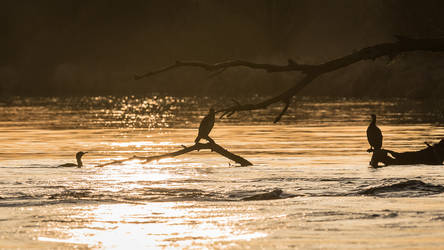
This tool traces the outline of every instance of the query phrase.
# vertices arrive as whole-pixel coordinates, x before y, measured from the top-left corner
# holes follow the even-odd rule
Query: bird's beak
[[[87,154],[89,152],[84,152],[84,154]]]

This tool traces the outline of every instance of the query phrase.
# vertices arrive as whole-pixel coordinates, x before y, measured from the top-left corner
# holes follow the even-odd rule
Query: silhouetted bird
[[[210,108],[209,112],[203,119],[200,124],[199,129],[198,135],[195,140],[195,143],[197,143],[201,140],[199,139],[205,139],[212,143],[214,143],[214,140],[209,137],[209,133],[210,133],[214,125],[215,119],[215,110],[212,108]]]
[[[83,164],[81,160],[81,157],[88,152],[84,152],[80,151],[81,152],[76,153],[76,156],[77,164],[72,163],[68,163],[57,166],[60,167],[76,167],[80,168],[84,165]]]
[[[376,115],[372,114],[371,117],[371,122],[367,129],[367,135],[368,141],[371,147],[370,146],[369,153],[372,149],[376,150],[381,149],[382,145],[383,138],[381,130],[376,126]]]

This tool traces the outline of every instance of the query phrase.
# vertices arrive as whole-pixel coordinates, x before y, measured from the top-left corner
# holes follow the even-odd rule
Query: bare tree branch
[[[297,93],[315,79],[317,77],[314,75],[306,75],[302,80],[284,92],[277,96],[270,98],[258,103],[252,104],[247,104],[241,105],[237,104],[217,111],[223,113],[222,117],[226,114],[232,115],[234,112],[245,111],[263,109],[265,109],[272,104],[276,103],[281,102],[287,103],[287,100],[290,100]],[[275,119],[276,122],[280,120],[280,119],[284,114],[287,111],[288,107],[287,107],[284,112],[279,115],[279,119]]]
[[[108,165],[121,164],[124,162],[137,159],[139,160],[143,160],[147,163],[152,161],[159,160],[165,158],[174,157],[194,151],[197,151],[205,149],[209,149],[233,161],[234,161],[242,166],[248,166],[253,165],[252,163],[242,157],[230,152],[219,145],[215,143],[197,143],[189,147],[182,145],[183,149],[177,151],[159,155],[146,157],[137,156],[133,156],[125,159],[117,160],[102,164],[95,166],[98,167],[103,167]]]
[[[193,61],[177,61],[172,65],[140,75],[135,76],[135,80],[155,75],[177,68],[186,67],[194,67],[201,68],[208,71],[214,71],[222,73],[226,68],[241,67],[245,67],[258,70],[264,70],[268,72],[287,72],[296,71],[305,74],[304,78],[289,89],[283,92],[279,95],[265,100],[255,104],[245,104],[241,105],[238,103],[232,106],[216,111],[222,113],[222,117],[226,115],[231,115],[236,112],[249,110],[266,109],[269,105],[280,102],[286,103],[284,108],[274,122],[278,122],[288,109],[288,100],[295,95],[315,79],[323,74],[331,72],[363,60],[375,59],[380,57],[387,56],[393,58],[402,53],[414,51],[421,51],[440,52],[444,51],[444,38],[432,39],[414,39],[396,35],[397,41],[389,43],[383,43],[376,45],[367,47],[348,55],[320,64],[315,65],[305,64],[300,64],[290,59],[286,65],[282,65],[257,63],[241,60],[235,60],[211,64],[203,62]]]
[[[241,60],[233,60],[229,61],[212,64],[196,61],[177,61],[173,64],[163,68],[148,72],[144,74],[140,75],[135,75],[135,80],[137,80],[154,75],[177,68],[186,67],[194,67],[201,68],[208,71],[215,71],[230,68],[237,67],[241,67],[241,66],[250,68],[255,69],[259,69],[264,70],[268,72],[276,72],[296,70],[291,68],[297,66],[297,64],[293,65],[281,65],[265,64],[257,63]],[[308,65],[301,65],[301,69],[297,69],[298,70],[302,70],[306,67],[312,67]]]
[[[209,79],[212,78],[213,78],[219,75],[220,74],[221,74],[226,70],[228,69],[226,68],[222,68],[224,69],[221,69],[215,72],[210,74],[208,77]]]
[[[285,105],[281,112],[275,119],[273,123],[275,123],[279,122],[282,117],[286,112],[289,107],[289,106],[291,102],[292,101],[288,100],[285,103]]]

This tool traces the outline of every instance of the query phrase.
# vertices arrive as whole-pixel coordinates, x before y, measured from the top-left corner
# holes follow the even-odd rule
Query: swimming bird
[[[377,150],[381,149],[382,145],[383,138],[381,130],[376,126],[376,115],[372,114],[371,115],[371,122],[367,129],[367,138],[370,145],[370,149],[366,151],[371,152],[373,148],[373,150]]]
[[[209,137],[209,133],[210,133],[214,125],[215,119],[215,110],[212,108],[210,108],[209,112],[202,120],[200,124],[199,129],[198,135],[195,140],[195,143],[197,143],[201,140],[199,139],[205,139],[209,141],[210,143],[214,143],[214,140]]]
[[[85,152],[79,151],[81,152],[77,152],[76,155],[77,164],[71,163],[67,163],[57,166],[60,167],[76,167],[81,168],[83,165],[81,158],[84,154],[88,153],[89,152]]]

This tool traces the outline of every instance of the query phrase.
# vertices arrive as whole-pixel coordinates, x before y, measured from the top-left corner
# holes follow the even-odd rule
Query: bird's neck
[[[372,126],[376,125],[376,119],[372,119],[371,124]]]
[[[79,158],[81,157],[77,158],[77,165],[79,168],[83,166],[83,164],[81,158]]]

